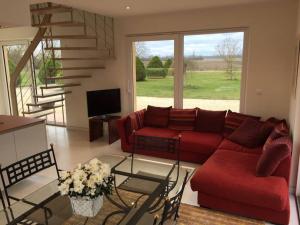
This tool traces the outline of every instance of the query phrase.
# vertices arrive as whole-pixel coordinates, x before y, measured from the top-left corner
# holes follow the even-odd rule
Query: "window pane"
[[[199,35],[186,35],[184,38],[184,73],[183,108],[191,108],[198,107],[203,109],[216,110],[223,110],[230,109],[234,111],[239,111],[240,99],[241,78],[242,64],[243,46],[244,32],[236,32],[232,33],[203,34]]]
[[[136,63],[135,67],[136,71],[136,109],[141,109],[145,108],[149,105],[161,106],[165,107],[174,105],[174,68],[173,64],[174,60],[174,40],[162,40],[160,41],[155,41],[135,42],[134,44],[136,56]]]

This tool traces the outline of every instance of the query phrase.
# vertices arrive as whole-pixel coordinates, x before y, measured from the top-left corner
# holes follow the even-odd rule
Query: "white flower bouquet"
[[[112,188],[113,182],[112,178],[110,174],[110,169],[109,165],[102,162],[96,158],[94,158],[88,163],[83,165],[79,164],[75,170],[71,171],[63,171],[60,177],[58,186],[59,190],[62,195],[67,195],[71,197],[80,197],[95,198],[99,196],[106,194],[112,194]]]
[[[75,170],[71,171],[63,171],[59,179],[58,188],[62,196],[63,195],[68,195],[70,199],[73,211],[75,214],[90,217],[94,217],[98,213],[101,208],[103,204],[103,194],[112,194],[113,184],[113,178],[110,174],[110,168],[108,164],[105,164],[95,158],[88,163],[83,165],[79,164]]]

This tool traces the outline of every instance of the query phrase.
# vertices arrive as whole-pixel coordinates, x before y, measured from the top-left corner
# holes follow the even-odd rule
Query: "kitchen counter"
[[[14,116],[0,115],[0,134],[6,133],[20,129],[32,126],[37,124],[44,123],[44,119],[40,119],[24,117]]]

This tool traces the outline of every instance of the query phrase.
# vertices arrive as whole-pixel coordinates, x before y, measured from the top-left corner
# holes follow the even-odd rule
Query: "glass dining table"
[[[171,197],[177,193],[181,186],[187,170],[192,176],[194,168],[181,166],[174,161],[161,162],[143,159],[138,157],[114,155],[103,155],[96,158],[104,163],[108,163],[112,169],[111,171],[114,178],[114,182],[115,188],[112,195],[104,196],[104,203],[98,214],[92,218],[86,218],[73,214],[69,199],[65,196],[61,196],[58,190],[58,181],[55,180],[45,185],[26,196],[20,201],[15,202],[7,209],[0,211],[0,224],[42,224],[57,225],[61,224],[66,225],[109,225],[118,224],[126,219],[126,224],[131,225],[140,224],[142,218],[144,213],[163,203],[164,193]],[[44,211],[46,209],[48,216],[47,223],[45,223]],[[134,206],[136,209],[133,213],[129,213]],[[169,186],[172,180],[172,187]],[[39,207],[44,206],[43,210]]]

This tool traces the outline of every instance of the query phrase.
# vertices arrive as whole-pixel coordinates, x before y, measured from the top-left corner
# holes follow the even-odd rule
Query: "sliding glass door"
[[[134,67],[135,71],[136,105],[136,109],[140,109],[147,108],[147,105],[164,106],[174,106],[174,46],[175,40],[155,40],[153,41],[137,41],[133,43],[133,52],[135,63]]]
[[[184,67],[183,104],[183,108],[191,108],[198,107],[211,110],[222,110],[230,109],[237,112],[240,110],[241,75],[243,60],[243,54],[244,32],[233,32],[231,33],[224,33],[185,35],[184,38]]]
[[[177,108],[193,108],[197,107],[210,110],[223,110],[230,109],[237,112],[240,111],[240,106],[243,93],[242,76],[244,58],[244,31],[235,31],[237,32],[193,33],[189,34],[181,33],[174,34],[168,38],[160,36],[142,37],[135,37],[132,42],[133,56],[132,60],[133,82],[133,92],[134,110],[145,108],[149,105],[161,106],[165,107],[170,106]]]

